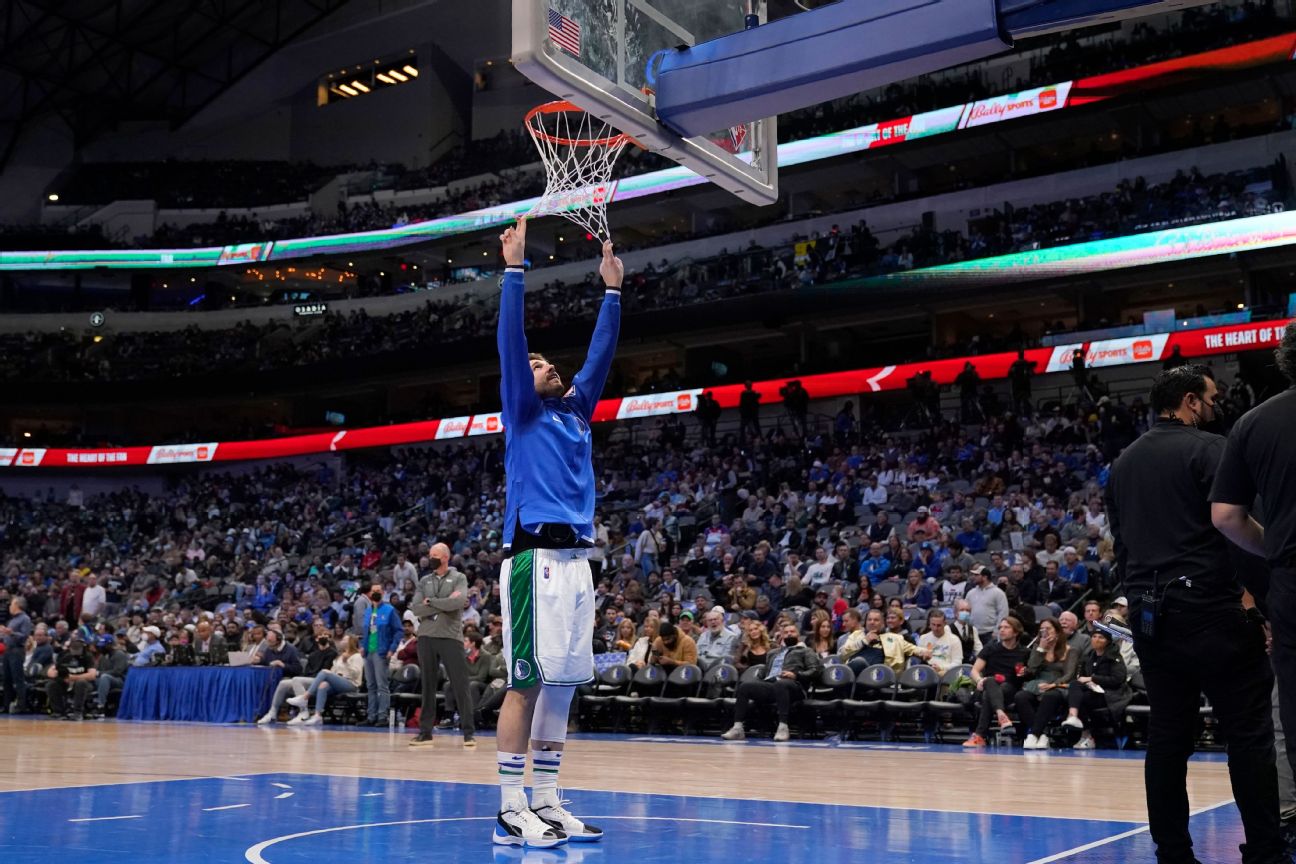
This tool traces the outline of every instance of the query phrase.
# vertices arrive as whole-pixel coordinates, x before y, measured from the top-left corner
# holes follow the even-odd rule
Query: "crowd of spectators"
[[[628,276],[627,313],[674,308],[1003,254],[1098,239],[1135,231],[1262,214],[1289,198],[1287,174],[1282,160],[1271,167],[1206,176],[1192,168],[1161,184],[1148,185],[1142,178],[1122,182],[1113,192],[1030,207],[1010,208],[968,223],[968,232],[921,227],[887,245],[880,244],[864,222],[823,235],[795,236],[775,248],[752,246],[708,258],[652,264]],[[297,327],[284,323],[244,324],[230,330],[187,329],[167,332],[131,332],[91,337],[65,331],[0,336],[0,380],[49,381],[138,380],[224,373],[254,373],[327,361],[425,349],[461,340],[488,338],[494,331],[498,310],[492,298],[467,302],[459,297],[428,301],[417,309],[380,318],[362,312],[333,313]],[[592,272],[581,283],[533,283],[527,295],[528,326],[536,331],[595,316],[603,293]]]
[[[1110,462],[1149,423],[1145,405],[1104,399],[1059,405],[1033,417],[990,408],[980,427],[942,420],[926,432],[891,433],[843,408],[833,423],[743,424],[740,434],[688,429],[680,416],[656,421],[650,436],[612,436],[594,450],[598,498],[593,565],[597,587],[596,652],[623,652],[632,665],[696,656],[698,664],[764,662],[771,634],[802,633],[819,659],[870,660],[900,666],[913,653],[946,669],[959,665],[943,627],[973,646],[991,643],[1005,616],[1018,621],[1024,639],[1034,639],[1042,616],[1057,618],[1070,639],[1082,625],[1071,608],[1081,597],[1110,600],[1118,581],[1101,495]],[[126,664],[221,662],[228,651],[250,651],[252,663],[283,663],[287,679],[333,674],[349,680],[347,644],[372,584],[403,615],[435,542],[445,542],[469,583],[464,614],[472,652],[499,653],[499,570],[504,486],[502,441],[353,455],[343,468],[274,466],[236,475],[200,471],[175,479],[163,495],[127,488],[92,497],[79,490],[0,500],[0,618],[24,637],[21,614],[38,628],[10,649],[4,708],[31,711],[28,685],[49,678],[95,685],[69,689],[50,704],[73,715],[105,708]],[[1218,400],[1239,417],[1244,390],[1224,387]],[[392,662],[417,662],[412,652],[396,651]],[[69,680],[72,660],[86,677]],[[741,618],[742,636],[725,628]]]

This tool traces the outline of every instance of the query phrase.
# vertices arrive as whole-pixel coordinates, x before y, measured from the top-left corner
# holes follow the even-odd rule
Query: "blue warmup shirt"
[[[507,486],[503,544],[506,549],[512,545],[514,530],[519,521],[525,530],[538,532],[541,524],[571,525],[582,538],[592,542],[595,495],[590,422],[609,372],[619,333],[621,307],[619,290],[607,289],[584,366],[573,379],[570,388],[562,398],[541,399],[536,393],[524,328],[524,274],[520,268],[508,268],[504,274],[497,340],[501,364],[502,419],[505,429],[505,465]]]

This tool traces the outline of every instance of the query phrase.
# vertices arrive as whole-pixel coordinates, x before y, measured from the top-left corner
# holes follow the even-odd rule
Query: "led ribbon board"
[[[1211,77],[1219,73],[1290,61],[1296,51],[1296,32],[1113,73],[1054,84],[778,145],[778,164],[784,168],[978,127],[1096,103],[1143,91]],[[539,198],[530,198],[493,207],[382,230],[205,248],[169,249],[0,252],[0,270],[23,271],[95,269],[189,269],[217,266],[243,266],[254,261],[283,261],[330,254],[357,254],[369,251],[393,249],[466,234],[512,222],[532,208]],[[620,179],[613,199],[618,201],[654,195],[709,182],[686,168],[678,167]]]

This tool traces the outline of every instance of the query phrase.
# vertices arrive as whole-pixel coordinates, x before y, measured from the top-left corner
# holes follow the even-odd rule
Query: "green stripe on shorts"
[[[512,666],[510,670],[510,685],[517,688],[528,688],[539,683],[539,674],[535,657],[534,600],[533,574],[534,568],[534,550],[526,550],[515,555],[512,559],[508,586],[510,607],[511,651]]]

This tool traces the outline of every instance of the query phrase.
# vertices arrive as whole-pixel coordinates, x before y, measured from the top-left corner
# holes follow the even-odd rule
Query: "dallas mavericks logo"
[[[514,677],[520,679],[525,679],[529,677],[531,671],[529,663],[523,659],[519,659],[515,661],[514,670]]]
[[[548,581],[550,577],[550,569],[548,565],[543,568],[543,578]]]

